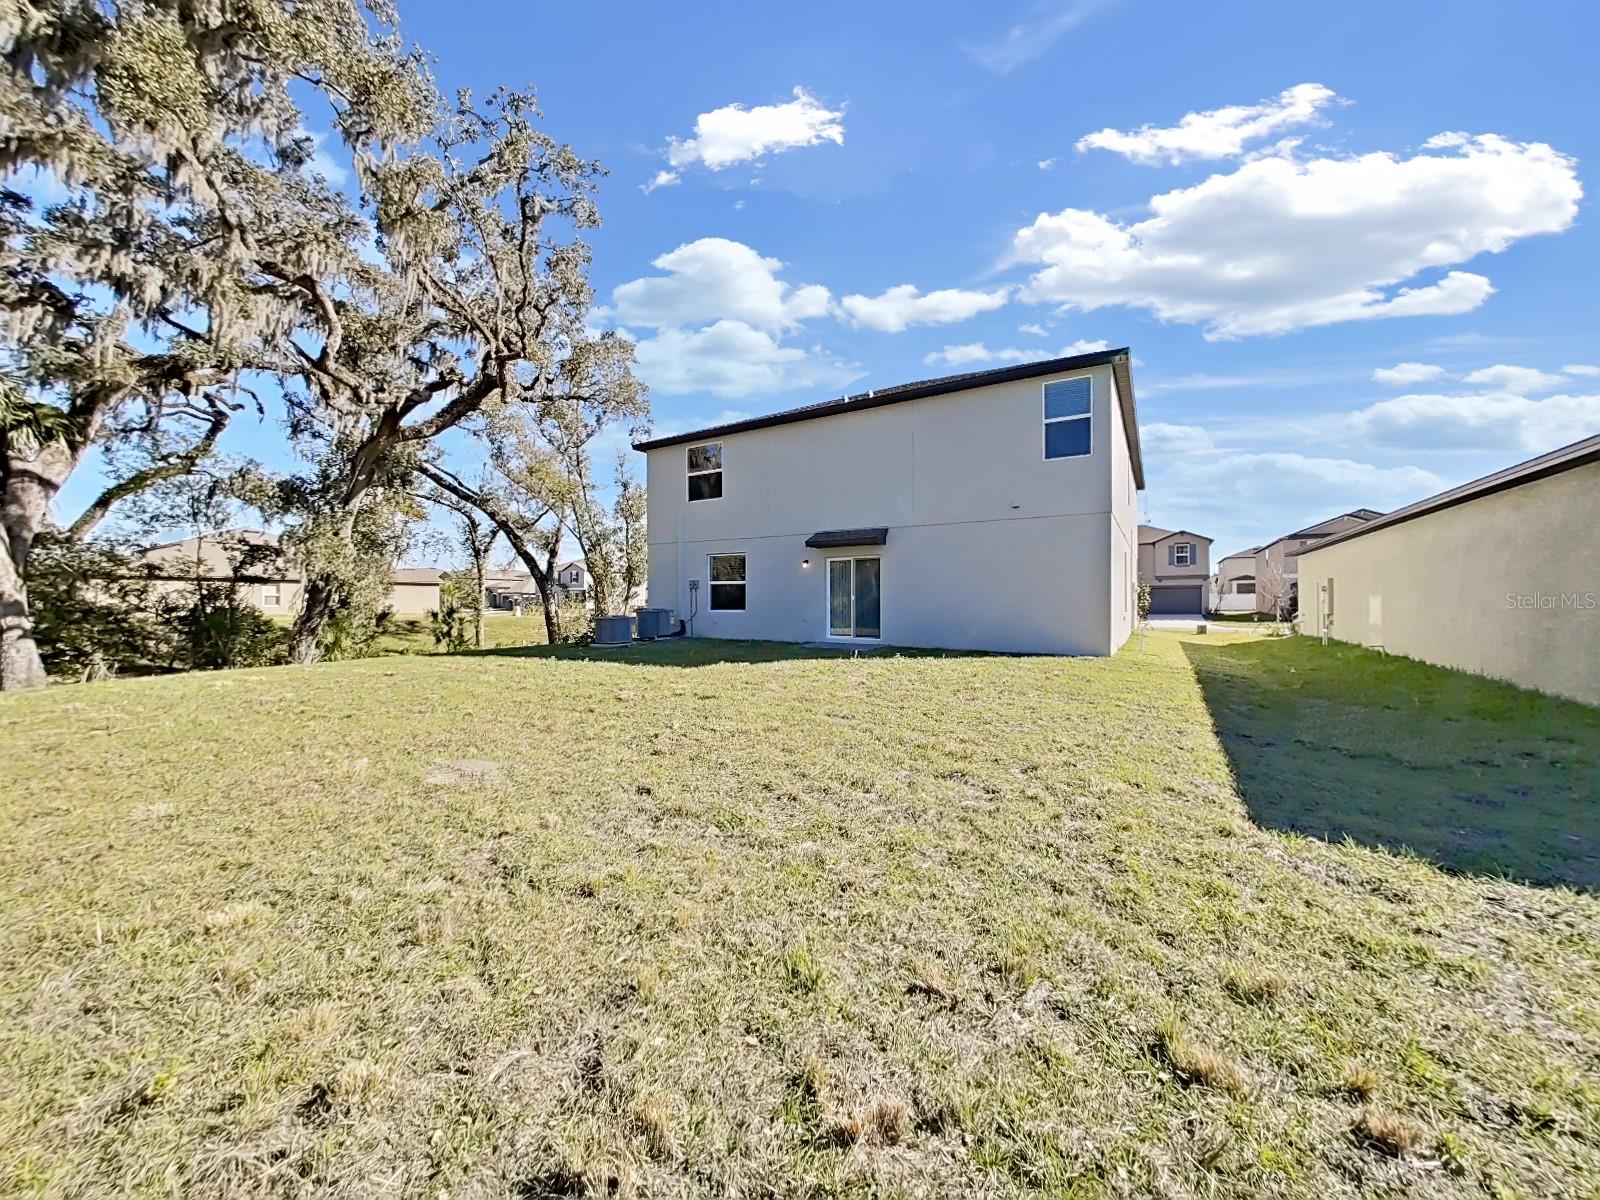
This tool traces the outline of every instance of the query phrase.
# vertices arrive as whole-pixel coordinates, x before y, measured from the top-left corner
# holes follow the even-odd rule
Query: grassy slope
[[[1233,634],[1196,641],[1158,634],[1110,661],[949,657],[795,658],[766,646],[403,658],[92,685],[0,700],[0,962],[0,1191],[417,1194],[972,1194],[1587,1195],[1600,1175],[1600,900],[1578,892],[1448,874],[1423,860],[1261,828],[1251,822],[1205,702],[1216,704],[1230,747],[1270,717],[1259,697],[1296,687],[1294,665]],[[1528,700],[1518,723],[1475,725],[1496,763],[1564,729],[1570,769],[1596,779],[1600,713]],[[1391,752],[1352,733],[1371,658],[1344,657],[1338,697],[1321,697],[1352,762]],[[1259,789],[1262,767],[1242,760],[1245,790]],[[1449,770],[1417,749],[1410,771]]]
[[[503,612],[485,613],[485,648],[500,649],[544,645],[546,640],[542,615],[536,609],[519,618]],[[374,650],[377,655],[439,653],[426,619],[419,618],[397,618],[392,620],[386,632],[378,638]]]

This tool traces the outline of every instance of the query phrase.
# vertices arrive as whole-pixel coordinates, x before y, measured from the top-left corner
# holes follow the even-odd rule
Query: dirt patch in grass
[[[888,654],[865,659],[775,646],[681,642],[598,655],[562,647],[127,681],[0,698],[0,1178],[0,1194],[600,1196],[770,1195],[1581,1196],[1600,1175],[1600,900],[1575,890],[1521,886],[1355,842],[1326,842],[1251,820],[1259,799],[1235,790],[1238,723],[1213,728],[1208,671],[1271,671],[1215,631],[1202,641],[1154,632],[1110,661]],[[1440,742],[1399,716],[1382,780],[1411,797],[1419,774],[1490,773],[1522,752],[1537,788],[1585,763],[1587,726],[1491,720],[1476,700],[1434,692],[1428,729],[1468,722],[1472,737]],[[1248,699],[1249,719],[1356,750],[1361,728],[1328,681],[1273,679]],[[1282,803],[1325,804],[1320,782],[1279,773]],[[1271,698],[1333,715],[1314,730],[1260,708]]]

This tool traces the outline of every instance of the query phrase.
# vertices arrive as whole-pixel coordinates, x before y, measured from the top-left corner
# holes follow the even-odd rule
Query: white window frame
[[[1186,567],[1194,565],[1194,543],[1174,543],[1174,566]]]
[[[824,603],[824,621],[823,626],[826,641],[863,644],[877,644],[883,642],[883,555],[879,554],[840,555],[825,558],[823,577]],[[854,576],[854,562],[869,559],[879,561],[879,634],[876,638],[832,633],[831,590],[831,564],[838,561],[848,561],[852,563],[852,572],[850,598],[851,606],[851,627],[854,628],[855,581]]]
[[[748,611],[748,576],[749,572],[748,555],[743,552],[721,552],[707,554],[707,583],[706,596],[707,612],[724,613],[743,613]],[[715,579],[712,567],[713,559],[739,557],[744,561],[744,579],[737,581]],[[744,605],[736,609],[714,607],[714,587],[730,587],[737,586],[743,589]]]
[[[261,604],[263,609],[282,609],[282,583],[263,583],[261,587]],[[270,588],[272,596],[270,602],[267,595]]]
[[[1089,386],[1089,409],[1087,413],[1054,418],[1044,416],[1041,426],[1041,453],[1044,462],[1072,461],[1078,458],[1093,457],[1093,416],[1095,401],[1095,390],[1093,374],[1048,381],[1040,385],[1041,416],[1045,413],[1045,390],[1051,383],[1063,383],[1083,379]],[[1051,457],[1048,452],[1048,427],[1055,424],[1063,424],[1072,421],[1088,421],[1089,439],[1088,448],[1081,454]]]
[[[1235,578],[1232,582],[1233,594],[1238,595],[1256,595],[1257,578],[1253,576]],[[1248,591],[1244,590],[1247,585]]]
[[[714,474],[721,476],[724,470],[723,445],[722,441],[709,441],[685,446],[686,486],[686,503],[704,503],[722,499],[723,495],[695,499],[689,491],[689,480],[695,477]],[[690,454],[694,449],[716,447],[718,466],[699,470],[689,470]],[[722,485],[726,481],[719,480],[719,493]]]

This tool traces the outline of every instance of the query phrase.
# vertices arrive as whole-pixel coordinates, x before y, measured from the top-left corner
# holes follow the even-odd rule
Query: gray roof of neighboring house
[[[1294,554],[1313,552],[1452,507],[1595,463],[1600,462],[1600,435],[1596,435],[1437,494],[1373,519],[1353,529],[1330,536]]]
[[[1236,559],[1253,559],[1265,546],[1256,546],[1220,557],[1216,561],[1219,567],[1224,563]]]
[[[1147,525],[1140,525],[1138,529],[1139,533],[1139,545],[1152,544],[1175,534],[1182,534],[1211,544],[1212,538],[1185,529],[1173,530]]]
[[[192,537],[157,545],[141,552],[140,557],[155,568],[178,573],[180,578],[193,578],[197,573],[203,578],[233,578],[237,561],[245,565],[238,578],[251,580],[299,581],[300,572],[284,558],[274,535],[255,529],[223,530],[205,537]]]
[[[869,409],[924,398],[1096,366],[1110,365],[1113,369],[1135,483],[1141,489],[1145,486],[1130,365],[1131,353],[1127,347],[912,382],[815,403],[756,417],[633,443],[633,449],[643,451],[698,441],[703,439]]]
[[[441,569],[430,567],[419,568],[399,568],[394,571],[391,578],[391,582],[397,584],[436,584],[440,582],[443,574]]]
[[[303,578],[299,568],[281,549],[278,538],[269,532],[253,529],[234,529],[200,537],[192,537],[153,546],[141,553],[140,557],[159,571],[163,568],[173,573],[168,578],[193,579],[197,571],[202,579],[229,579],[235,577],[235,561],[244,563],[236,578],[245,581],[298,582]],[[391,577],[391,583],[427,584],[439,582],[442,572],[436,568],[396,568]]]
[[[1349,512],[1340,514],[1315,523],[1295,532],[1287,534],[1274,541],[1279,541],[1310,536],[1318,536],[1313,532],[1321,526],[1346,518],[1354,518],[1364,521],[1371,521],[1384,515],[1382,512],[1368,508],[1362,508]]]
[[[1253,556],[1281,543],[1299,538],[1315,537],[1319,539],[1324,539],[1342,535],[1319,534],[1314,532],[1318,527],[1349,517],[1369,522],[1383,516],[1381,512],[1368,508],[1362,508],[1337,515],[1312,524],[1292,533],[1287,534],[1258,545],[1224,556],[1216,561],[1220,563],[1229,559]],[[1298,551],[1289,551],[1291,556]]]

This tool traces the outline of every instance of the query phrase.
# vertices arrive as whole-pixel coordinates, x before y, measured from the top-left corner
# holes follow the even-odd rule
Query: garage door
[[[1149,612],[1153,615],[1164,614],[1198,614],[1202,611],[1201,586],[1190,586],[1172,587],[1153,587]]]

